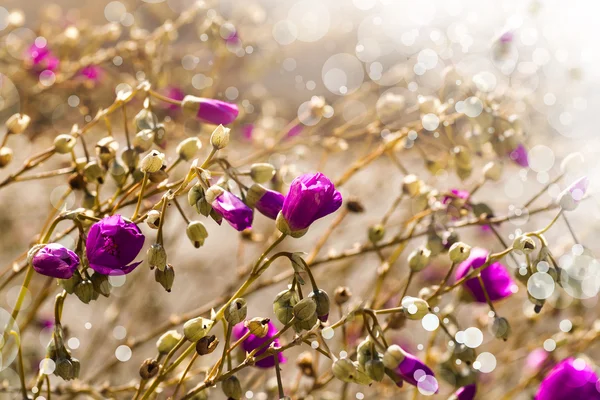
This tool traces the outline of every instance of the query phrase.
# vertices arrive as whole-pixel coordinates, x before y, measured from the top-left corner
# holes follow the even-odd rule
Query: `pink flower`
[[[33,66],[34,70],[38,71],[48,70],[53,71],[58,68],[59,61],[48,48],[47,45],[41,47],[34,43],[28,48],[27,55],[29,60]]]

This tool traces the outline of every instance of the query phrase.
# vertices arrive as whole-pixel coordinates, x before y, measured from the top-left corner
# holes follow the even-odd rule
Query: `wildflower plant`
[[[426,48],[384,70],[380,54],[397,35],[372,38],[353,47],[356,55],[342,52],[325,61],[320,95],[304,95],[299,106],[256,79],[268,60],[282,59],[278,45],[319,40],[314,30],[294,28],[295,12],[265,31],[267,10],[257,3],[243,4],[241,14],[220,9],[219,2],[199,1],[185,7],[164,2],[147,2],[161,22],[151,30],[142,26],[120,1],[106,4],[107,25],[95,25],[52,5],[38,25],[30,24],[21,10],[0,8],[0,120],[2,127],[0,190],[7,222],[27,211],[26,232],[37,231],[23,240],[15,226],[6,226],[0,287],[10,302],[0,313],[0,374],[7,374],[0,393],[24,398],[197,399],[412,398],[534,398],[538,400],[600,399],[596,346],[600,333],[596,303],[600,289],[600,266],[571,219],[587,207],[594,193],[594,179],[581,152],[564,155],[560,167],[546,166],[552,149],[535,143],[536,98],[503,80],[521,81],[529,65],[515,71],[517,44],[510,28],[485,45],[496,74],[464,67],[474,60],[453,58],[459,42],[467,54],[471,37],[455,42],[436,29],[429,35],[437,50]],[[516,185],[521,192],[531,170],[538,173],[526,197],[507,205],[500,188]],[[302,0],[294,11],[304,15],[306,3],[328,17],[328,6]],[[281,71],[294,71],[298,61],[286,56]],[[298,75],[302,88],[313,92],[317,84]],[[45,182],[50,182],[52,209],[47,210]],[[377,27],[391,3],[382,1]],[[401,38],[403,46],[412,46],[412,34]],[[11,242],[22,251],[12,260]]]

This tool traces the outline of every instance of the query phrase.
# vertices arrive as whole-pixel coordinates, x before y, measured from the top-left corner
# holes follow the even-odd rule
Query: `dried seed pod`
[[[419,320],[423,318],[429,311],[429,306],[427,302],[422,299],[409,296],[405,296],[402,300],[402,307],[404,308],[405,314],[408,319],[415,320]]]
[[[157,210],[152,210],[148,212],[147,217],[145,221],[148,226],[152,229],[158,229],[160,224],[161,212]]]
[[[241,298],[236,298],[238,299],[233,300],[229,306],[224,310],[224,316],[227,321],[230,325],[235,325],[242,321],[246,318],[247,312],[247,303],[245,299]]]
[[[241,384],[238,378],[234,374],[228,378],[222,383],[222,388],[223,392],[228,399],[238,400],[242,398],[242,389]]]
[[[368,237],[369,239],[372,243],[376,243],[382,240],[385,234],[385,229],[383,225],[379,224],[369,227],[368,233]]]
[[[140,165],[140,171],[148,173],[156,173],[162,169],[165,158],[164,154],[156,150],[153,150],[142,159]]]
[[[220,341],[213,335],[209,336],[206,336],[200,339],[196,344],[196,350],[197,354],[201,356],[209,354],[213,352],[217,347]]]
[[[29,126],[31,119],[28,115],[17,113],[7,119],[5,125],[9,134],[18,134],[23,132]]]
[[[452,262],[456,264],[460,263],[467,259],[470,256],[471,248],[470,246],[464,243],[460,242],[455,242],[457,243],[452,244],[449,250],[449,257]]]
[[[151,379],[157,375],[159,371],[160,365],[156,359],[149,358],[144,361],[140,367],[139,372],[140,377],[145,380]]]
[[[350,212],[355,213],[361,213],[365,211],[365,209],[363,205],[358,198],[354,197],[352,197],[346,202],[346,207]]]
[[[492,324],[490,326],[490,332],[497,338],[502,339],[506,341],[511,332],[511,328],[509,323],[507,319],[502,317],[495,317]]]
[[[96,161],[92,160],[86,164],[83,170],[83,175],[88,183],[95,183],[104,184],[104,177],[105,171]]]
[[[154,134],[153,130],[149,129],[145,129],[138,132],[133,139],[134,150],[138,153],[142,153],[148,151],[152,146],[154,142]]]
[[[167,292],[171,292],[171,289],[174,281],[175,275],[174,269],[171,264],[167,264],[163,270],[156,268],[155,271],[155,280],[160,283]]]
[[[520,235],[515,238],[513,242],[513,249],[517,252],[521,254],[529,254],[535,250],[536,246],[535,242],[530,236]]]
[[[409,268],[414,272],[418,272],[424,269],[429,264],[431,253],[429,249],[422,247],[411,252],[408,258]]]
[[[265,337],[268,333],[269,328],[268,324],[271,320],[267,318],[256,317],[244,322],[244,326],[248,329],[251,334],[260,338]]]
[[[337,305],[342,305],[346,303],[352,296],[352,294],[349,288],[340,286],[335,289],[334,294],[334,300]]]
[[[2,168],[8,165],[12,160],[13,156],[13,152],[11,148],[5,146],[0,148],[0,168]]]
[[[54,148],[57,153],[63,154],[67,154],[71,152],[75,146],[77,142],[76,138],[69,134],[59,134],[54,140]]]

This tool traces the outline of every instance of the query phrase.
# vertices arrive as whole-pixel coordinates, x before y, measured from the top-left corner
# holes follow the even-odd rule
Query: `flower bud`
[[[414,175],[410,174],[411,175],[407,175],[403,178],[402,189],[403,193],[411,197],[417,196],[421,191],[422,181]]]
[[[153,243],[147,251],[147,255],[146,257],[149,265],[151,269],[157,268],[160,270],[164,270],[167,262],[167,255],[165,250],[163,246],[158,243]]]
[[[573,183],[562,192],[558,197],[558,203],[562,210],[567,211],[572,211],[576,209],[579,203],[585,195],[590,182],[588,177],[584,176]]]
[[[497,181],[501,178],[502,174],[502,164],[495,162],[491,161],[493,162],[490,162],[485,165],[483,170],[485,179],[493,181]]]
[[[0,168],[2,168],[8,165],[12,160],[13,156],[13,152],[11,148],[5,146],[0,148]]]
[[[231,325],[235,325],[242,321],[246,318],[247,312],[247,302],[242,298],[236,298],[224,311],[224,316],[226,321]]]
[[[155,128],[153,130],[153,143],[160,147],[164,149],[166,146],[166,130],[164,124],[157,124]]]
[[[78,284],[74,289],[74,293],[83,303],[87,304],[93,299],[94,293],[94,288],[92,282],[89,280],[84,280]]]
[[[262,338],[266,336],[268,332],[269,328],[268,323],[271,321],[267,318],[262,318],[256,317],[244,322],[244,326],[248,329],[251,334],[258,337],[258,338]]]
[[[197,152],[201,149],[202,145],[201,141],[196,137],[190,137],[180,142],[176,149],[176,151],[179,157],[180,158],[185,161],[189,161],[194,158]]]
[[[347,358],[343,358],[335,361],[332,366],[332,371],[334,376],[338,379],[344,382],[361,384],[364,385],[369,385],[373,380],[363,371],[358,369],[357,365]]]
[[[211,144],[215,149],[219,150],[224,148],[228,145],[230,138],[230,129],[226,128],[222,125],[218,125],[212,133],[210,139]]]
[[[207,335],[211,328],[214,323],[212,320],[201,317],[196,317],[198,318],[191,319],[184,324],[184,335],[189,342],[195,342],[199,340],[203,337]]]
[[[235,400],[240,400],[242,397],[242,389],[241,384],[238,378],[233,375],[228,378],[222,383],[222,388],[223,392],[227,398]]]
[[[250,170],[250,176],[254,182],[259,183],[264,183],[270,181],[275,174],[275,169],[272,164],[266,163],[256,163],[251,165]]]
[[[458,264],[466,260],[470,256],[471,248],[470,246],[462,242],[456,242],[450,246],[449,253],[449,257],[452,263]]]
[[[402,361],[404,361],[406,354],[403,349],[399,346],[394,344],[394,345],[389,346],[383,356],[383,363],[386,368],[393,370],[395,370]]]
[[[340,286],[335,289],[334,294],[334,299],[336,304],[338,305],[342,305],[346,303],[352,296],[352,294],[349,288]]]
[[[171,264],[167,264],[162,271],[159,267],[155,269],[155,278],[156,282],[160,283],[165,290],[170,293],[174,280],[175,274],[174,269]]]
[[[531,237],[522,235],[515,238],[513,242],[513,249],[520,254],[524,253],[525,254],[529,254],[534,251],[536,247],[535,242]]]
[[[507,319],[502,317],[495,317],[492,324],[490,328],[491,333],[497,338],[502,339],[506,342],[511,331],[510,325]]]
[[[105,165],[116,157],[119,146],[118,142],[114,140],[113,136],[108,136],[103,138],[97,142],[95,147],[97,156],[104,165]]]
[[[146,108],[142,108],[134,118],[134,122],[138,130],[151,130],[155,128],[158,123],[158,118],[153,112]]]
[[[297,321],[302,321],[300,322],[306,321],[310,319],[315,315],[316,311],[316,305],[315,301],[311,298],[307,297],[299,301],[298,303],[294,305],[293,310],[294,315]]]
[[[379,224],[369,227],[368,233],[368,237],[369,239],[372,243],[376,243],[382,240],[385,234],[385,229],[383,225]]]
[[[175,330],[171,330],[166,332],[157,340],[156,345],[157,349],[160,354],[166,354],[170,352],[177,344],[182,338],[182,335]]]
[[[71,380],[76,378],[75,373],[75,369],[71,360],[65,358],[65,359],[60,360],[56,363],[54,373],[56,375],[67,381]]]
[[[319,321],[317,315],[316,317],[316,313],[313,313],[308,319],[301,321],[297,319],[295,320],[294,324],[294,328],[296,332],[300,332],[303,330],[310,330],[315,327]]]
[[[209,336],[206,336],[200,339],[196,344],[196,350],[197,354],[201,356],[209,354],[213,352],[217,347],[220,341],[213,335]]]
[[[154,142],[154,132],[149,129],[145,129],[140,131],[134,136],[133,141],[134,150],[138,153],[142,153],[148,151],[152,146]]]
[[[23,132],[28,126],[31,120],[30,116],[23,114],[17,113],[9,117],[5,124],[9,134],[18,134]]]
[[[110,165],[109,173],[111,175],[118,187],[122,187],[125,183],[127,179],[127,169],[119,160],[115,158]]]
[[[326,322],[330,311],[330,302],[329,298],[327,294],[324,290],[317,289],[317,290],[311,292],[308,297],[313,299],[316,304],[316,312],[317,316],[322,322]]]
[[[292,319],[294,315],[294,307],[299,301],[298,294],[294,291],[288,290],[284,290],[277,295],[273,303],[273,311],[277,318],[281,323],[285,325],[289,323]]]
[[[140,377],[144,380],[150,379],[154,377],[159,373],[160,365],[156,359],[149,358],[144,361],[140,367],[139,372]]]
[[[206,190],[205,195],[205,199],[208,204],[212,204],[215,200],[218,197],[224,193],[225,191],[223,188],[217,185],[213,185]]]
[[[429,249],[422,247],[411,252],[408,258],[409,268],[414,272],[418,272],[422,270],[429,264],[431,253]]]
[[[382,361],[378,359],[373,359],[365,362],[365,371],[368,376],[373,380],[378,382],[382,381],[385,375],[385,367]]]
[[[404,308],[405,314],[408,319],[415,320],[419,320],[423,318],[429,311],[429,305],[425,300],[409,296],[405,296],[402,300],[402,307]]]
[[[160,224],[161,212],[157,210],[152,210],[148,212],[146,220],[146,224],[152,229],[158,229]]]
[[[140,171],[148,173],[154,173],[159,171],[163,166],[164,158],[164,154],[156,150],[153,150],[142,159],[140,165]]]
[[[357,360],[359,365],[364,367],[367,361],[378,357],[378,353],[374,350],[374,344],[371,340],[369,335],[362,341],[361,341],[357,347]]]
[[[83,170],[83,175],[87,182],[92,183],[100,183],[100,184],[104,183],[104,175],[105,171],[102,168],[97,162],[92,160],[86,164]]]
[[[135,150],[131,148],[127,148],[122,152],[121,157],[122,160],[125,165],[131,170],[135,170],[137,167],[139,160],[139,154]]]
[[[62,154],[66,154],[71,152],[76,144],[76,138],[69,134],[59,134],[54,140],[54,147],[56,152]]]
[[[106,297],[110,296],[111,287],[112,287],[109,281],[107,276],[99,273],[94,273],[90,279],[93,285],[94,290],[98,293]]]
[[[188,237],[196,249],[203,245],[205,240],[208,236],[208,233],[203,223],[199,221],[191,221],[188,225],[186,229],[186,233]]]

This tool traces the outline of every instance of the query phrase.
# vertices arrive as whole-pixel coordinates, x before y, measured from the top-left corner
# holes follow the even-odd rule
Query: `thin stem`
[[[276,375],[278,388],[279,398],[282,399],[285,397],[284,390],[281,377],[281,372],[279,364],[278,356],[274,356],[275,364]]]
[[[176,197],[173,197],[174,204],[175,204],[179,212],[187,224],[191,223],[190,222],[190,221],[185,214],[184,210],[183,210],[178,201]]]
[[[577,238],[573,229],[567,218],[565,213],[561,213],[564,221],[573,239],[576,244],[579,244],[580,242]]]
[[[134,220],[137,218],[140,208],[143,196],[144,191],[148,180],[148,175],[145,171],[143,177],[142,181],[141,188],[135,210],[133,215],[130,220]]]

